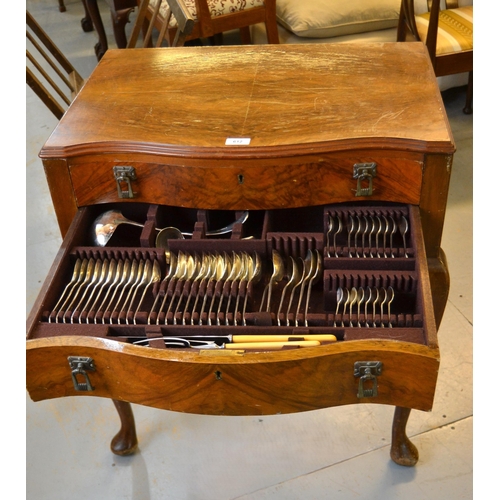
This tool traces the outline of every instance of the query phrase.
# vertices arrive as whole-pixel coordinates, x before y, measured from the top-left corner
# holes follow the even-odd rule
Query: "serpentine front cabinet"
[[[64,242],[27,323],[27,387],[33,401],[76,395],[108,397],[114,401],[123,423],[111,446],[116,454],[132,453],[137,443],[130,402],[180,412],[225,415],[290,413],[348,404],[382,403],[396,406],[391,457],[399,464],[414,465],[419,453],[404,434],[410,409],[431,411],[439,366],[438,329],[448,294],[448,271],[440,246],[454,144],[430,63],[423,44],[395,44],[207,47],[109,50],[40,152]]]

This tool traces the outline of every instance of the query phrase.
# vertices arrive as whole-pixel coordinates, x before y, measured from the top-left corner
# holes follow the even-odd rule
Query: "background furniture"
[[[376,2],[372,0],[317,0],[313,2],[306,2],[302,0],[276,0],[276,7],[278,26],[278,31],[281,44],[335,43],[342,43],[393,42],[397,40],[397,30],[401,0],[382,0]],[[441,91],[455,87],[467,85],[468,81],[468,73],[456,74],[438,77],[438,84]],[[257,44],[266,44],[266,36],[262,24],[251,26],[252,43]],[[414,0],[415,14],[427,13],[429,9],[427,0]],[[473,0],[457,0],[460,7],[472,5]]]
[[[191,16],[196,21],[192,33],[185,38],[187,40],[209,37],[214,43],[218,43],[214,37],[221,35],[223,32],[240,29],[243,43],[250,43],[250,35],[249,26],[259,23],[264,23],[268,43],[279,43],[275,15],[275,0],[252,0],[248,2],[238,1],[234,3],[221,2],[217,0],[186,0],[185,4]],[[125,27],[129,19],[130,14],[141,0],[106,0],[110,7],[115,38],[118,48],[125,48],[127,44],[127,37],[125,31]],[[108,48],[107,40],[99,10],[97,0],[86,0],[88,11],[98,34],[99,40],[95,47],[96,55],[99,60]],[[163,16],[160,10],[160,15],[157,19],[157,26],[160,30]],[[155,2],[151,2],[149,13],[153,13]]]
[[[62,117],[65,111],[82,87],[84,82],[83,78],[35,20],[30,13],[26,10],[26,53],[27,57],[26,68],[26,80],[28,84],[58,119]]]
[[[415,15],[414,0],[402,0],[399,20],[397,40],[403,42],[410,36],[415,40],[425,42],[437,77],[459,73],[468,72],[469,76],[466,103],[463,111],[467,114],[472,113],[473,75],[473,7],[458,7],[458,0],[446,0],[446,9],[441,10],[440,0],[429,0],[430,8],[429,13]]]
[[[140,30],[143,32],[142,48],[153,46],[153,31],[156,26],[158,29],[154,46],[159,48],[165,40],[168,46],[178,47],[184,44],[186,37],[190,35],[193,29],[194,21],[182,0],[158,0],[150,13],[149,8],[153,2],[149,0],[141,0],[139,5],[136,19],[126,48],[136,48]],[[175,28],[169,28],[170,23],[175,24]],[[160,9],[163,4],[164,8],[160,14]]]

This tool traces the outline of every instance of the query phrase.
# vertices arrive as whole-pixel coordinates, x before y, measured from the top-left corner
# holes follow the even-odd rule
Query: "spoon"
[[[171,239],[185,239],[184,236],[180,230],[174,227],[168,227],[159,231],[155,241],[155,246],[158,248],[163,248],[165,251],[165,256],[167,265],[170,261],[171,255],[168,242]]]
[[[287,273],[289,277],[288,281],[284,287],[282,292],[277,314],[277,322],[278,326],[282,326],[281,325],[280,315],[285,296],[289,288],[293,287],[297,283],[300,278],[298,265],[294,258],[293,259],[290,255],[288,259]]]
[[[186,326],[186,317],[188,310],[189,305],[192,295],[192,291],[196,284],[204,279],[209,275],[210,271],[210,257],[208,254],[202,253],[201,264],[197,273],[193,278],[193,282],[187,298],[186,302],[182,316],[182,324]],[[193,314],[196,307],[197,302],[199,295],[199,286],[196,294],[196,298],[192,313],[191,314],[191,324],[193,324],[192,319]]]
[[[94,323],[97,323],[98,312],[102,310],[103,312],[101,319],[101,321],[104,325],[105,320],[104,318],[106,310],[104,308],[109,297],[111,297],[107,308],[111,307],[113,300],[122,278],[123,271],[125,263],[121,258],[120,260],[116,261],[116,268],[113,281],[108,288],[104,297],[99,307],[94,316]]]
[[[171,254],[169,266],[169,270],[162,282],[168,283],[176,271],[177,267],[177,258],[175,254]],[[159,289],[156,296],[152,307],[148,316],[147,324],[151,324],[151,316],[155,309],[158,302],[160,298],[160,291]],[[161,312],[161,307],[160,310]]]
[[[177,269],[169,285],[169,289],[172,285],[172,296],[167,310],[165,316],[165,324],[168,324],[168,316],[171,311],[176,297],[179,289],[179,284],[184,280],[185,280],[190,268],[190,264],[189,263],[192,256],[185,254],[179,254],[177,265]],[[163,308],[163,306],[168,295],[168,290],[166,290],[165,298],[160,309],[160,312]],[[158,318],[157,321],[158,324]]]
[[[314,274],[311,278],[309,282],[306,300],[304,314],[305,322],[305,326],[308,326],[308,322],[307,317],[309,305],[312,286],[319,280],[320,275],[322,268],[322,260],[320,252],[316,249],[316,257],[315,266],[316,268]]]
[[[248,293],[250,286],[250,284],[257,283],[260,281],[262,274],[262,264],[260,256],[255,251],[254,256],[251,264],[252,268],[252,272],[249,279],[247,284],[242,312],[242,322],[243,326],[246,326],[246,321],[245,316],[247,305],[248,297]]]
[[[205,266],[206,268],[204,272],[200,271],[200,274],[203,274],[196,296],[193,306],[191,314],[191,325],[194,325],[194,314],[196,310],[199,299],[201,295],[201,291],[204,284],[208,284],[214,272],[215,265],[216,259],[212,254],[207,254],[204,258]]]
[[[117,323],[120,324],[120,317],[121,313],[125,311],[125,308],[131,293],[139,277],[139,272],[143,273],[142,272],[142,267],[143,263],[138,261],[135,258],[132,262],[128,281],[124,285],[122,289],[117,303],[113,312],[117,312]],[[121,302],[123,296],[125,299],[120,310],[118,312],[118,308]],[[139,270],[139,266],[141,266],[140,272]],[[125,295],[126,291],[128,293]]]
[[[297,272],[297,280],[293,287],[291,291],[286,314],[286,326],[290,326],[289,314],[291,310],[296,289],[300,286],[304,279],[306,275],[306,264],[303,258],[299,258],[299,262]]]
[[[223,255],[218,257],[215,273],[215,284],[208,313],[207,320],[207,325],[212,325],[211,315],[213,307],[215,302],[216,294],[216,290],[219,283],[226,280],[231,270],[232,264],[230,257],[225,251]],[[200,322],[201,320],[201,314],[200,316]],[[222,295],[222,289],[221,292]]]
[[[91,310],[92,309],[88,310],[91,303],[93,297],[97,290],[98,294],[99,293],[108,276],[109,259],[104,259],[101,266],[100,273],[100,277],[96,283],[95,281],[93,288],[87,301],[81,309],[78,321],[80,324],[82,321],[82,316],[83,312],[87,311],[87,324],[88,322],[88,316]]]
[[[330,236],[333,229],[334,221],[333,223],[333,218],[329,213],[328,215],[328,228],[326,236],[327,253],[327,257],[329,258],[331,257],[330,246]]]
[[[298,317],[303,296],[307,282],[312,279],[315,272],[316,262],[315,256],[309,248],[306,258],[304,262],[304,268],[303,277],[300,290],[295,319],[295,326],[297,327],[299,326]]]
[[[103,291],[107,288],[108,290],[114,280],[116,272],[117,266],[117,262],[114,258],[109,263],[108,270],[108,274],[105,281],[100,288],[96,297],[87,315],[86,322],[89,323],[89,317],[91,312],[95,310],[94,319],[94,323],[96,323],[96,316],[99,311],[98,303],[101,295]]]
[[[136,325],[136,316],[139,311],[147,291],[151,285],[159,281],[161,276],[161,271],[160,266],[157,260],[155,260],[150,275],[150,280],[146,285],[144,289],[141,297],[137,306],[136,311],[133,318],[133,324]]]
[[[236,276],[234,282],[237,283],[236,290],[236,301],[235,310],[233,318],[233,324],[236,320],[236,316],[238,304],[239,294],[239,286],[242,280],[247,278],[248,272],[248,262],[246,253],[242,253],[239,257],[240,261],[240,267],[239,271]],[[229,316],[230,305],[232,298],[232,285],[231,285],[227,302],[225,319],[226,325],[230,325],[228,316]]]
[[[98,216],[93,223],[93,230],[94,244],[97,246],[105,246],[113,235],[119,225],[126,224],[138,227],[143,227],[145,225],[126,218],[119,210],[109,210]],[[231,232],[235,224],[244,223],[248,218],[249,212],[245,211],[239,219],[222,228],[206,232],[206,236],[213,236],[225,234]],[[182,232],[182,236],[192,236],[192,233],[186,232]],[[161,231],[161,229],[156,228],[157,231]]]
[[[184,287],[182,287],[182,281],[180,287],[179,298],[176,309],[175,308],[173,319],[173,324],[177,324],[177,314],[180,310],[181,305],[183,301],[184,296],[185,292],[190,294],[188,288],[192,287],[192,281],[199,273],[201,265],[201,261],[199,255],[195,253],[195,256],[189,255],[187,262],[186,270],[186,274],[183,278],[184,283]]]
[[[404,248],[404,254],[405,258],[408,258],[406,242],[406,234],[409,228],[408,220],[403,216],[401,216],[401,219],[399,224],[399,228],[402,236]]]
[[[388,310],[388,327],[391,328],[392,328],[391,316],[391,305],[394,299],[395,295],[394,289],[390,286],[388,287],[389,294],[388,305],[387,304]]]
[[[269,281],[269,283],[264,291],[260,307],[260,311],[264,310],[263,309],[266,296],[267,296],[266,312],[270,312],[272,289],[274,284],[278,282],[283,278],[284,272],[284,264],[281,255],[275,250],[273,250],[272,255],[273,271]]]
[[[353,324],[352,318],[353,314],[353,307],[358,301],[358,297],[357,290],[354,286],[350,291],[349,302],[349,326],[351,327],[355,326]]]
[[[63,303],[63,299],[66,300],[66,295],[68,291],[70,292],[68,296],[71,296],[71,292],[78,282],[78,278],[80,274],[80,269],[82,262],[80,258],[78,258],[75,263],[71,280],[66,286],[62,294],[53,309],[56,313],[55,319],[57,323],[57,316],[58,312],[57,310],[60,304]],[[51,314],[48,319],[49,324],[51,321]]]
[[[129,305],[128,309],[125,316],[125,324],[130,324],[128,319],[133,307],[134,302],[137,294],[141,287],[146,285],[150,281],[152,273],[152,264],[149,259],[144,263],[141,261],[142,268],[139,271],[132,296]],[[132,317],[135,318],[135,313]],[[137,314],[137,308],[136,311]]]
[[[240,297],[241,294],[240,289],[243,285],[248,286],[248,281],[253,271],[252,263],[252,259],[250,255],[243,251],[242,256],[242,269],[239,281],[239,285],[236,291],[236,301],[234,310],[233,323],[234,326],[238,325],[237,320],[237,315],[239,307]],[[226,318],[226,324],[228,324],[228,320]]]
[[[244,262],[244,257],[242,260],[242,256],[234,252],[233,253],[233,268],[231,273],[229,277],[226,281],[229,285],[227,302],[226,311],[226,325],[229,325],[228,318],[229,309],[232,296],[231,297],[231,292],[233,284],[241,279],[241,276],[245,269]],[[217,317],[217,325],[220,325],[219,313],[220,313],[223,300],[224,296],[224,291],[221,295]],[[223,290],[226,286],[225,283]]]
[[[344,299],[344,292],[342,287],[338,287],[337,290],[337,302],[335,314],[334,326],[336,326],[336,318],[339,313],[340,307],[343,303]],[[341,322],[341,326],[343,326],[343,322]]]

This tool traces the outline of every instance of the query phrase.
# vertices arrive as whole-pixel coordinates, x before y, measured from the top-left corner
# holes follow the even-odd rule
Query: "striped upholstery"
[[[442,10],[439,14],[439,24],[436,51],[436,55],[441,55],[473,49],[473,6],[467,6],[454,9]],[[421,40],[426,40],[430,14],[426,13],[415,16],[418,32]]]

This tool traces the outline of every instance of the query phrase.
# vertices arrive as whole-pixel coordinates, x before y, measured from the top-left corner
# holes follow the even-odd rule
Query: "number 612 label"
[[[249,138],[227,138],[225,144],[226,145],[249,145],[251,141],[251,139]]]

